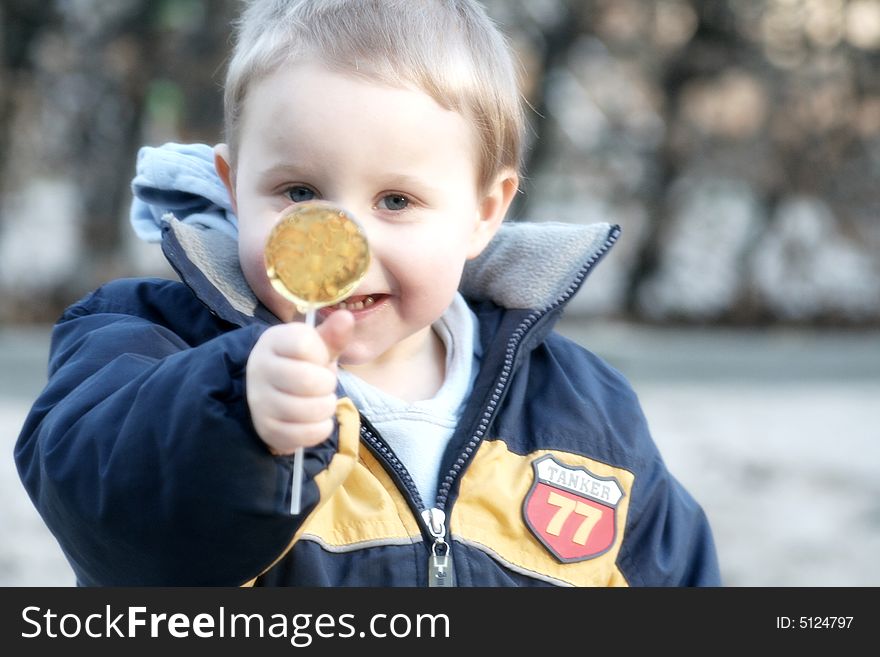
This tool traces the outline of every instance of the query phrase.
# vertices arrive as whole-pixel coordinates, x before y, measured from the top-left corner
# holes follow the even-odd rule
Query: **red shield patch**
[[[597,557],[611,548],[616,536],[616,507],[625,494],[615,477],[598,477],[582,467],[570,467],[558,461],[550,454],[533,461],[535,477],[533,484],[523,503],[523,513],[527,526],[548,550],[562,563],[575,562]]]

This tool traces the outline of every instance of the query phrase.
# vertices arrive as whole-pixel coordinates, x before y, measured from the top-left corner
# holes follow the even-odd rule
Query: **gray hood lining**
[[[504,224],[480,256],[466,264],[460,288],[464,297],[476,301],[491,301],[500,306],[512,309],[545,309],[558,302],[578,279],[581,272],[607,249],[612,235],[619,228],[607,223],[583,225],[552,222],[518,222]],[[169,213],[162,218],[182,250],[182,256],[195,266],[208,284],[220,292],[234,310],[248,317],[254,317],[261,305],[245,278],[240,267],[236,239],[220,231],[183,223]],[[203,285],[192,279],[191,269],[173,261],[176,256],[166,250],[169,259],[184,280],[203,301],[208,301]]]

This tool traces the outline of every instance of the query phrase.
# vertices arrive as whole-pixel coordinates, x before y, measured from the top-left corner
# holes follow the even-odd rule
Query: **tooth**
[[[342,301],[331,307],[338,310],[342,309],[354,311],[361,310],[367,307],[369,307],[375,304],[377,300],[372,296],[368,295],[357,301]]]

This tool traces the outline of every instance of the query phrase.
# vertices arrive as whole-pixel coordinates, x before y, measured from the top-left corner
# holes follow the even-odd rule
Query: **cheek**
[[[259,245],[260,241],[259,236],[255,235],[252,231],[244,230],[240,231],[238,248],[240,264],[243,272],[250,285],[255,288],[260,285],[261,279],[265,279],[265,269],[263,259],[263,252]]]
[[[433,238],[405,242],[406,248],[397,249],[394,275],[401,285],[402,290],[407,297],[419,299],[419,305],[423,305],[426,299],[438,298],[441,304],[445,302],[447,297],[451,298],[458,286],[465,261],[464,249],[460,240],[437,236]]]
[[[284,300],[273,290],[266,274],[263,250],[264,236],[247,231],[241,231],[239,238],[239,257],[241,269],[249,285],[261,302],[278,316],[283,318]]]

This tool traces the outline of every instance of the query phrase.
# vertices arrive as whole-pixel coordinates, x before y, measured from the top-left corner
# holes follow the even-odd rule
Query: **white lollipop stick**
[[[301,510],[301,500],[303,473],[303,447],[300,447],[295,450],[294,456],[293,473],[291,488],[291,496],[290,513],[297,516]],[[310,327],[315,327],[316,315],[315,309],[312,307],[308,309],[305,318],[305,323]]]

